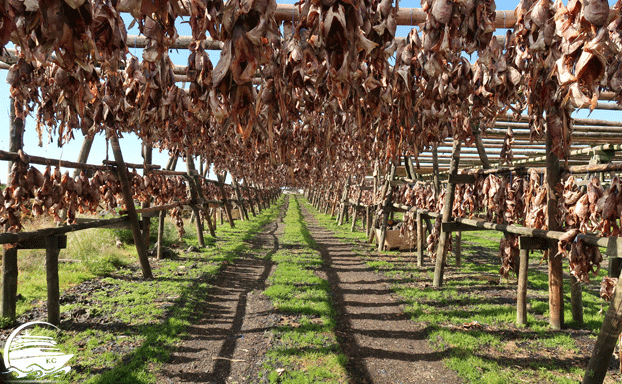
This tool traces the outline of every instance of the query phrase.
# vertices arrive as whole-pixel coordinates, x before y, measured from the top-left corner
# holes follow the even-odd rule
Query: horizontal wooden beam
[[[548,250],[552,243],[556,244],[558,242],[555,240],[547,239],[538,237],[526,236],[519,236],[519,249],[528,250]]]
[[[43,229],[28,232],[10,233],[0,233],[0,244],[18,243],[25,240],[37,238],[44,238],[49,236],[63,234],[79,230],[101,227],[111,224],[124,222],[130,219],[126,216],[122,216],[122,217],[110,219],[103,219],[87,223],[83,223]]]
[[[39,237],[35,238],[23,240],[17,243],[17,249],[46,249],[50,245],[45,237]],[[55,235],[49,236],[53,242],[52,245],[59,249],[65,249],[67,246],[67,236],[62,234],[60,235]]]
[[[458,232],[477,231],[481,231],[484,229],[474,226],[473,226],[459,222],[452,221],[454,222],[449,222],[441,223],[441,230],[444,232]]]
[[[449,183],[458,184],[474,184],[476,180],[474,175],[470,174],[453,174],[449,176]]]
[[[27,162],[31,164],[47,165],[52,166],[58,166],[68,168],[74,168],[88,170],[108,170],[110,167],[103,165],[97,165],[80,163],[56,159],[51,159],[38,156],[25,155]],[[21,161],[20,157],[17,153],[0,150],[0,160],[11,161]]]

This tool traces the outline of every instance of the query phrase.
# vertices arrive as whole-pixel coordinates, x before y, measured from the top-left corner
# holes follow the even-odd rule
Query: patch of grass
[[[291,196],[289,209],[283,221],[285,225],[281,241],[282,248],[272,256],[272,261],[276,263],[276,267],[269,280],[270,285],[264,292],[272,301],[275,307],[282,315],[280,326],[273,333],[275,340],[267,354],[267,360],[264,365],[264,374],[270,383],[347,383],[346,367],[347,359],[341,350],[334,334],[335,313],[331,305],[330,287],[327,281],[314,274],[322,264],[321,254],[314,248],[316,244],[305,226],[296,196]]]
[[[168,360],[171,352],[186,334],[185,328],[200,315],[195,308],[209,298],[211,287],[209,283],[226,263],[231,262],[248,247],[245,241],[251,238],[266,224],[276,218],[283,203],[283,199],[250,221],[236,222],[236,229],[220,226],[217,231],[218,239],[212,239],[208,234],[205,241],[214,244],[195,253],[180,253],[176,258],[151,262],[155,279],[146,281],[142,279],[133,246],[115,248],[115,233],[110,230],[81,231],[71,235],[79,238],[68,238],[68,251],[82,262],[67,264],[61,264],[61,268],[80,268],[80,278],[73,278],[68,286],[85,279],[90,279],[99,274],[101,288],[89,294],[87,300],[61,306],[62,327],[65,331],[58,345],[62,350],[75,355],[70,362],[72,369],[60,382],[109,383],[155,383],[158,366]],[[36,280],[23,285],[45,299],[45,274],[42,285],[36,284]],[[192,237],[193,231],[189,229],[180,248],[197,244],[197,239]],[[32,305],[26,298],[23,305],[23,311]],[[73,317],[86,316],[86,321],[74,320]],[[33,273],[37,270],[33,262]]]
[[[508,280],[499,278],[496,256],[502,234],[494,231],[462,232],[463,251],[462,266],[456,273],[458,277],[446,278],[442,290],[431,287],[433,267],[415,268],[400,252],[382,252],[358,251],[359,255],[366,257],[367,265],[386,276],[408,278],[394,281],[393,288],[406,302],[406,312],[414,321],[428,323],[428,339],[435,348],[446,353],[445,363],[468,383],[576,383],[584,374],[583,370],[571,364],[557,364],[555,355],[572,355],[580,350],[571,334],[549,330],[548,317],[548,275],[545,268],[539,268],[543,254],[532,251],[528,283],[528,326],[519,330],[515,328],[516,314],[515,301],[495,300],[494,290],[515,289],[515,277]],[[599,297],[597,282],[583,286],[584,325],[573,323],[569,299],[570,286],[566,278],[564,288],[567,298],[564,316],[568,327],[587,329],[595,333],[599,331],[604,317],[599,312],[608,308]],[[321,214],[307,203],[307,207],[324,226],[331,230],[344,241],[356,246],[352,240],[360,241],[364,234],[352,235],[348,226],[339,226],[327,215]],[[526,350],[543,357],[520,364],[521,358],[514,359],[505,349],[509,342],[519,344],[518,350]],[[592,281],[599,282],[606,271],[602,271]]]

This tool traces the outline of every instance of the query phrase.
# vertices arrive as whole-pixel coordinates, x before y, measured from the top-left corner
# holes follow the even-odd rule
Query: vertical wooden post
[[[167,211],[160,211],[158,217],[158,225],[157,246],[157,257],[156,255],[157,260],[162,260],[163,244],[162,246],[163,239],[164,223],[166,212]]]
[[[437,145],[434,145],[432,152],[433,158],[433,184],[436,196],[436,198],[438,198],[441,190],[440,181],[439,169],[438,162],[438,156]]]
[[[143,172],[143,176],[147,175],[149,172],[148,166],[152,164],[152,147],[150,143],[143,142],[142,150],[144,167]],[[143,214],[142,217],[142,222],[143,226],[142,229],[144,242],[146,247],[149,248],[150,238],[150,226],[151,222],[150,217],[148,217]],[[150,206],[150,201],[140,203],[142,208],[146,208]]]
[[[369,237],[372,230],[372,219],[370,211],[370,206],[366,206],[365,209],[366,218],[365,216],[366,222],[366,235]]]
[[[551,329],[560,330],[564,323],[563,281],[562,255],[557,253],[557,245],[551,244],[548,250],[549,284],[549,307],[550,315],[549,324]],[[558,231],[560,228],[557,218],[558,202],[558,198],[555,192],[555,187],[559,183],[561,178],[559,160],[553,151],[553,147],[558,144],[553,141],[554,139],[551,134],[551,130],[547,128],[546,135],[546,178],[547,200],[547,213],[546,222],[548,230]],[[547,118],[558,113],[555,107],[552,107],[546,111]]]
[[[439,238],[437,250],[433,286],[436,287],[441,287],[443,284],[443,279],[446,253],[448,244],[449,232],[441,231]],[[442,214],[442,222],[449,222],[451,216],[455,192],[455,184],[450,182],[448,181],[445,193],[445,199]],[[452,156],[449,168],[449,178],[457,174],[459,165],[461,144],[460,139],[455,138],[453,143]]]
[[[520,249],[520,258],[518,282],[517,293],[517,325],[522,326],[527,325],[527,288],[528,276],[529,250],[525,249]]]
[[[186,154],[187,176],[191,199],[192,203],[190,205],[196,219],[196,228],[198,243],[200,247],[205,247],[203,232],[203,226],[201,221],[200,216],[198,205],[198,200],[201,196],[200,187],[198,184],[198,173],[195,168],[194,161],[190,153],[188,151]]]
[[[390,212],[392,205],[393,193],[393,189],[390,182],[394,179],[396,167],[395,164],[391,164],[390,172],[385,181],[383,189],[383,193],[386,197],[383,204],[383,219],[382,217],[380,236],[378,246],[378,250],[380,251],[384,250],[384,245],[386,237],[387,223]]]
[[[8,249],[4,249],[2,261],[2,304],[0,316],[12,319],[15,319],[16,315],[16,299],[18,280],[18,273],[17,252],[17,248],[10,248]]]
[[[240,211],[241,220],[248,220],[248,214],[246,208],[244,204],[244,200],[239,187],[238,183],[235,178],[232,177],[232,185],[234,189],[238,203],[238,204]]]
[[[163,240],[164,224],[166,213],[166,211],[160,211],[158,217],[158,232],[156,248],[156,257],[158,260],[162,260],[163,244]],[[165,170],[173,170],[176,162],[176,155],[171,155],[169,158],[165,167]]]
[[[359,186],[359,191],[356,203],[356,205],[354,209],[352,217],[351,232],[354,232],[357,216],[359,209],[359,207],[362,196],[363,189],[361,188],[363,187],[365,178],[363,176],[363,178]]]
[[[340,212],[338,218],[338,224],[339,226],[343,225],[344,221],[344,218],[346,214],[348,203],[348,193],[350,185],[351,177],[351,175],[348,175],[344,188],[344,189],[341,200],[341,204],[342,204]]]
[[[60,300],[59,285],[58,262],[59,253],[58,236],[48,236],[46,239],[46,264],[47,300],[48,322],[56,326],[60,325]]]
[[[615,292],[604,318],[602,326],[598,335],[594,349],[583,378],[582,384],[600,384],[604,381],[611,358],[619,337],[622,331],[622,274],[621,274],[616,285]]]
[[[218,184],[222,197],[223,206],[228,220],[231,228],[234,228],[235,226],[231,213],[231,208],[229,205],[225,191],[224,186],[224,184],[226,176],[226,172],[225,172],[221,174],[217,174]]]
[[[263,209],[260,199],[258,189],[257,187],[253,186],[252,188],[255,200],[257,202],[258,212],[259,213],[261,213]]]
[[[416,248],[417,246],[417,266],[422,268],[423,264],[424,252],[425,236],[425,232],[423,226],[422,214],[417,210],[416,219],[417,241]]]
[[[249,188],[247,184],[246,179],[244,179],[243,182],[243,184],[248,196],[248,201],[251,212],[254,217],[256,217],[256,214],[253,202],[253,199]]]
[[[134,203],[132,196],[127,169],[124,162],[118,139],[115,134],[111,138],[111,145],[117,166],[117,172],[121,186],[123,197],[130,221],[133,236],[137,251],[142,272],[144,278],[149,279],[153,278],[147,254],[147,250],[144,244]]]
[[[209,204],[204,206],[205,217],[210,235],[214,238],[216,238],[215,227],[213,220],[212,222],[212,217],[210,214],[210,206]]]
[[[2,263],[2,290],[1,294],[2,304],[0,316],[15,319],[16,315],[16,299],[18,280],[17,248],[4,248]],[[10,96],[10,116],[9,139],[9,152],[17,152],[23,148],[24,121],[16,116],[15,105],[15,100]],[[11,171],[13,166],[13,162],[8,162],[8,176],[7,185],[10,185]]]

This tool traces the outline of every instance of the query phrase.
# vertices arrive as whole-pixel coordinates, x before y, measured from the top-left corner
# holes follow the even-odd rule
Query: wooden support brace
[[[149,279],[153,278],[147,254],[147,250],[143,241],[142,235],[132,196],[127,170],[124,164],[123,158],[118,139],[116,136],[112,136],[110,140],[113,153],[116,161],[119,166],[117,174],[121,185],[122,193],[130,221],[133,235],[143,276],[145,279]]]
[[[196,170],[193,159],[189,151],[186,155],[186,163],[187,167],[188,177],[191,199],[193,203],[191,204],[191,208],[193,212],[196,219],[196,229],[199,247],[205,247],[205,243],[203,233],[203,224],[200,218],[199,208],[196,203],[199,198],[201,198],[199,185],[198,180],[199,173]]]
[[[226,176],[226,171],[225,173],[217,175],[218,182],[218,186],[220,190],[223,204],[226,215],[231,228],[234,228],[235,226],[231,213],[231,208],[227,199],[226,194],[224,188],[224,183]]]
[[[619,276],[618,282],[615,289],[615,292],[605,316],[590,359],[581,384],[599,384],[603,383],[605,377],[611,360],[612,355],[622,330],[622,276]]]
[[[437,250],[435,270],[433,283],[434,287],[441,287],[443,284],[443,279],[446,256],[449,233],[441,231],[439,238]],[[449,221],[453,205],[455,193],[455,184],[449,182],[446,189],[445,198],[442,214],[442,222],[444,223]],[[454,139],[452,154],[449,170],[449,175],[456,175],[458,170],[460,157],[461,141],[460,139]]]
[[[143,176],[148,175],[149,171],[153,165],[152,164],[152,148],[151,143],[143,142],[142,150],[143,162]],[[141,217],[141,223],[142,227],[143,239],[145,247],[149,248],[150,238],[150,233],[151,217],[143,214]],[[149,200],[141,203],[141,208],[147,208],[151,205]]]

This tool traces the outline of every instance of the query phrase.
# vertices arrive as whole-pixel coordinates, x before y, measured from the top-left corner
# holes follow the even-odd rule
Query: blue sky
[[[57,159],[76,161],[83,138],[79,130],[74,131],[75,139],[60,148],[54,142],[48,143],[44,142],[43,148],[37,146],[38,141],[33,118],[28,118],[25,125],[24,150],[29,154]],[[9,87],[5,80],[7,71],[0,69],[0,122],[0,149],[8,151],[9,141],[8,129],[9,125]],[[119,141],[123,151],[125,162],[142,163],[140,152],[141,141],[131,133]],[[100,135],[95,137],[94,143],[88,161],[89,163],[100,164],[102,160],[106,158],[106,147],[104,137]],[[622,111],[595,111],[590,117],[601,119],[622,121]],[[174,63],[178,65],[187,65],[187,54],[185,50],[173,50],[170,55]],[[177,29],[180,36],[191,36],[191,31],[187,17],[179,20]],[[164,166],[168,158],[168,153],[154,150],[152,163]],[[514,10],[518,2],[510,1],[497,1],[497,10]],[[420,2],[416,0],[398,2],[401,8],[420,8]],[[0,181],[4,183],[7,179],[7,165],[3,162],[0,166]],[[207,51],[212,62],[215,67],[220,55],[220,51]],[[397,36],[406,36],[410,31],[412,27],[398,26],[397,31]],[[140,58],[142,54],[140,49],[130,48],[131,53]],[[580,111],[574,114],[575,117],[587,117],[587,111]],[[176,170],[185,170],[185,164],[179,160]],[[294,0],[277,0],[278,3],[294,4]],[[125,14],[126,25],[129,25],[131,16]],[[128,34],[134,35],[138,34],[137,29],[128,31]],[[615,1],[609,0],[610,5],[614,5]],[[108,158],[113,159],[111,151]],[[499,35],[505,30],[498,30]],[[131,48],[131,40],[127,43]]]

